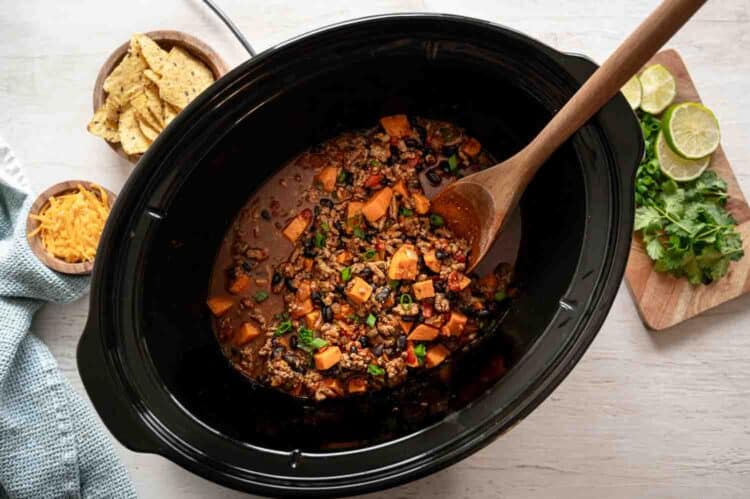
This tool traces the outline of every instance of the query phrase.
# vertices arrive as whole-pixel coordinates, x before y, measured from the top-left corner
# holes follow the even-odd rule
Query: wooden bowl
[[[163,49],[168,51],[175,45],[185,50],[205,64],[212,71],[215,81],[228,72],[228,68],[226,64],[217,53],[202,41],[188,34],[172,30],[158,30],[144,33]],[[102,106],[106,99],[107,95],[103,88],[104,81],[125,56],[130,46],[129,40],[116,49],[105,62],[98,73],[93,92],[93,107],[94,113]],[[133,163],[137,162],[141,155],[128,155],[122,148],[120,143],[105,142],[121,156]]]
[[[27,240],[32,251],[39,260],[45,265],[53,270],[66,274],[77,275],[86,275],[91,273],[94,265],[93,261],[88,262],[72,263],[59,259],[46,251],[38,234]],[[75,189],[80,185],[88,189],[92,189],[93,182],[76,180],[72,180],[59,183],[52,186],[39,195],[33,204],[28,214],[38,214],[50,197],[59,195]],[[28,215],[27,220],[27,234],[38,228],[39,222]],[[107,189],[103,188],[109,197],[108,202],[110,209],[115,199],[115,195]]]

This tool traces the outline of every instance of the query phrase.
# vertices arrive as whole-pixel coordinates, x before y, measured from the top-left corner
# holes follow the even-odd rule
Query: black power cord
[[[218,16],[234,35],[250,55],[252,57],[256,56],[256,51],[254,49],[236,25],[231,20],[221,8],[211,0],[203,0],[204,3]]]

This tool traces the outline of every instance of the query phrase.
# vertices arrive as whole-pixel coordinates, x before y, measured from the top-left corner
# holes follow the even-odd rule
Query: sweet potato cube
[[[426,353],[425,360],[425,364],[427,368],[431,368],[436,366],[443,362],[451,352],[444,346],[439,344],[428,348]]]
[[[392,280],[414,280],[418,273],[418,255],[415,247],[410,244],[404,244],[394,253],[389,264],[388,273],[388,278]]]
[[[233,342],[235,346],[240,347],[245,345],[257,337],[261,335],[261,331],[259,327],[254,324],[249,322],[245,322],[234,332]]]
[[[406,198],[410,195],[404,181],[403,180],[399,180],[393,187],[393,189],[394,193],[400,195],[404,198]]]
[[[290,242],[294,243],[307,228],[312,218],[312,212],[308,209],[302,212],[292,219],[283,230],[282,233]]]
[[[430,210],[430,202],[428,198],[422,194],[418,193],[414,193],[412,196],[416,212],[421,215],[427,214]]]
[[[412,286],[415,296],[416,300],[421,300],[434,297],[435,293],[433,285],[433,281],[430,279],[414,283]]]
[[[362,208],[362,213],[369,222],[374,223],[387,213],[393,194],[393,190],[389,187],[384,187],[384,188],[374,193]]]
[[[338,169],[333,166],[326,166],[316,175],[314,179],[316,183],[319,183],[323,191],[327,192],[331,192],[334,190],[338,173]]]
[[[218,317],[224,314],[234,305],[234,301],[231,297],[221,296],[215,296],[207,300],[207,304],[213,315]]]
[[[414,325],[414,323],[413,322],[409,322],[399,319],[399,324],[404,333],[407,334],[409,333]]]
[[[342,396],[344,393],[343,386],[341,382],[338,378],[326,378],[320,381],[321,386],[325,387],[334,392],[335,396]]]
[[[336,259],[337,263],[344,265],[349,265],[353,260],[353,256],[351,252],[344,250],[336,255]]]
[[[407,339],[411,341],[432,341],[438,336],[439,330],[432,326],[425,324],[420,324],[408,335]]]
[[[456,292],[461,291],[470,285],[471,281],[467,276],[457,271],[452,271],[448,276],[447,282],[449,290]]]
[[[240,273],[233,279],[229,287],[229,291],[234,294],[238,294],[244,291],[249,286],[250,282],[250,277],[244,273]]]
[[[436,251],[433,249],[428,251],[423,254],[423,258],[426,266],[431,270],[436,273],[440,272],[441,268],[441,264],[440,260],[436,256]]]
[[[310,329],[317,329],[321,316],[321,312],[318,310],[313,310],[305,315],[305,322],[306,326]]]
[[[365,203],[357,201],[350,201],[347,206],[347,220],[353,219],[362,214],[362,210]]]
[[[295,293],[296,300],[301,302],[305,300],[311,296],[311,286],[310,281],[306,280],[302,280],[304,281],[300,282]]]
[[[364,393],[367,389],[367,382],[364,378],[360,377],[353,377],[348,380],[347,389],[348,393]]]
[[[337,364],[341,358],[341,352],[338,346],[329,346],[323,348],[314,354],[314,358],[316,369],[321,370],[326,370]]]
[[[334,312],[334,319],[348,319],[352,315],[354,311],[352,307],[347,303],[343,303],[338,309],[338,313]]]
[[[350,282],[346,288],[346,295],[354,304],[363,304],[368,300],[372,293],[372,288],[369,283],[356,275]]]
[[[312,302],[310,298],[301,301],[295,300],[291,303],[290,308],[290,313],[291,317],[296,319],[304,316],[312,311],[314,307]]]
[[[449,317],[447,321],[442,327],[442,334],[449,336],[460,336],[463,332],[467,322],[467,317],[463,314],[459,312],[455,311],[451,311]]]
[[[402,114],[397,115],[387,116],[380,119],[380,122],[387,134],[392,137],[400,138],[411,134],[411,128],[407,116]]]
[[[481,145],[479,141],[473,138],[469,138],[468,140],[464,142],[461,146],[461,151],[465,154],[470,157],[474,157],[478,155],[481,150]]]

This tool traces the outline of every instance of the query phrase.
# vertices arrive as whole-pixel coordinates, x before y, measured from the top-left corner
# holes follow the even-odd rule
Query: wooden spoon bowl
[[[182,48],[205,64],[211,71],[216,80],[228,72],[228,66],[218,54],[205,43],[189,34],[172,30],[160,30],[143,33],[164,49],[168,51],[175,46]],[[118,47],[109,57],[99,71],[93,90],[93,108],[94,112],[100,108],[106,100],[107,94],[102,88],[105,80],[126,55],[130,45],[129,40]],[[132,163],[137,163],[141,155],[128,155],[122,148],[121,144],[106,142],[110,147],[121,156]]]
[[[87,275],[91,273],[93,269],[94,261],[74,263],[68,262],[58,258],[48,252],[44,246],[38,234],[27,240],[32,251],[39,260],[45,265],[51,269],[63,273],[73,275]],[[59,183],[52,186],[39,195],[33,204],[29,212],[27,219],[27,233],[31,233],[39,226],[39,222],[30,216],[37,215],[47,203],[50,197],[57,196],[75,190],[79,185],[96,193],[96,188],[92,188],[93,182],[78,180],[72,180]],[[108,196],[108,202],[110,209],[114,202],[116,195],[107,189],[102,187]]]

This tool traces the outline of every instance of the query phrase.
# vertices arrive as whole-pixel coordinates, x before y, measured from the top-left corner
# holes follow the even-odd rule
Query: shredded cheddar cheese
[[[56,196],[52,196],[37,214],[31,214],[30,217],[40,223],[27,237],[32,238],[38,234],[45,249],[55,257],[70,263],[88,262],[94,259],[101,234],[110,211],[107,192],[98,185],[92,184],[89,190],[80,185],[73,191]]]

